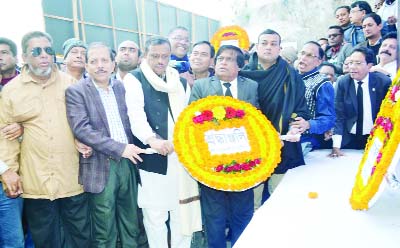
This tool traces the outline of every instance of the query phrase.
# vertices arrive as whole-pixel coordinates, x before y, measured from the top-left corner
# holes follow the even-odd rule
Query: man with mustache
[[[86,57],[86,67],[89,77],[69,87],[66,91],[66,98],[67,118],[76,138],[93,149],[93,154],[89,157],[80,157],[79,181],[83,186],[89,198],[89,210],[91,218],[92,236],[91,247],[116,247],[117,237],[121,238],[121,247],[137,246],[139,232],[137,212],[137,185],[140,179],[136,163],[142,160],[138,154],[145,152],[133,144],[134,139],[130,130],[130,126],[125,99],[125,90],[121,82],[111,78],[115,64],[114,57],[111,49],[102,43],[95,43],[88,45]]]
[[[392,80],[395,78],[397,71],[397,33],[395,32],[390,32],[383,37],[381,46],[379,50],[379,62],[376,66],[372,66],[370,70],[371,72],[376,71],[377,71],[389,76]]]
[[[73,78],[59,70],[54,64],[54,56],[55,52],[52,46],[52,38],[46,33],[34,31],[24,35],[22,39],[22,56],[25,63],[20,74],[4,87],[2,91],[0,114],[0,125],[16,122],[24,126],[24,136],[21,143],[15,140],[0,139],[0,158],[10,167],[18,171],[23,183],[23,188],[17,187],[9,189],[11,195],[23,191],[24,209],[34,242],[36,247],[61,247],[65,236],[65,245],[72,247],[89,247],[90,229],[87,208],[87,197],[78,181],[78,152],[75,147],[73,135],[68,125],[65,104],[65,89],[76,81]]]
[[[373,52],[364,46],[359,48],[355,48],[350,56],[349,63],[349,73],[340,78],[337,83],[335,102],[335,107],[337,118],[335,123],[333,139],[333,147],[330,156],[336,157],[344,155],[341,149],[364,149],[374,121],[380,108],[381,103],[386,94],[391,82],[390,78],[379,72],[368,72],[373,64]]]

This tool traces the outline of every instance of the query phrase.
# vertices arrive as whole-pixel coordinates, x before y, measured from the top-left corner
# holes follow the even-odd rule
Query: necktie
[[[233,97],[232,93],[230,89],[231,83],[224,83],[222,84],[226,87],[225,96],[228,96]]]
[[[363,135],[363,91],[361,86],[363,82],[361,81],[358,82],[357,93],[357,99],[358,111],[357,118],[356,131],[356,135]]]

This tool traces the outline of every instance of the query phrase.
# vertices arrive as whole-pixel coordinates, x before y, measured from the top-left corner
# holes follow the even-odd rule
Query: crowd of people
[[[25,34],[21,41],[23,64],[22,69],[17,66],[17,48],[15,42],[0,36],[0,131],[0,247],[155,247],[201,247],[224,248],[228,239],[234,245],[253,216],[257,202],[254,189],[237,192],[216,190],[198,182],[188,174],[174,152],[173,135],[175,122],[183,109],[192,102],[210,95],[228,96],[248,102],[261,110],[280,134],[290,137],[302,137],[282,140],[281,161],[270,178],[263,184],[262,203],[268,199],[287,170],[305,164],[304,157],[311,149],[331,149],[330,157],[343,156],[343,149],[363,149],[383,99],[397,70],[397,0],[385,0],[375,13],[366,1],[357,1],[348,6],[340,6],[334,11],[338,23],[329,27],[325,38],[304,43],[299,50],[291,47],[281,49],[282,35],[269,28],[259,34],[257,42],[249,52],[232,45],[223,45],[216,51],[209,41],[197,41],[190,47],[189,30],[181,26],[173,28],[166,37],[155,36],[148,39],[142,49],[132,40],[121,41],[116,51],[100,41],[88,45],[76,38],[67,39],[63,44],[64,58],[61,68],[55,62],[55,52],[51,36],[45,32],[35,31]],[[206,242],[197,245],[193,235],[199,233],[204,234]]]

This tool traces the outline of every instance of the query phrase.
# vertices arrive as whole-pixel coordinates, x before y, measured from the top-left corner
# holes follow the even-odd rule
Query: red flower
[[[256,159],[253,161],[257,164],[260,164],[261,162],[261,160],[260,159]]]
[[[235,118],[236,114],[235,108],[234,110],[232,107],[226,107],[226,113],[225,117],[228,119],[230,119]]]
[[[384,121],[384,117],[380,116],[376,119],[376,124],[379,125]]]
[[[206,121],[211,121],[213,118],[213,112],[209,110],[205,110],[202,112],[203,120]]]
[[[226,172],[230,172],[234,169],[233,168],[232,166],[228,166],[224,168],[224,171]]]
[[[376,162],[379,163],[380,162],[382,157],[382,153],[380,153],[382,152],[378,153],[378,155],[376,159]]]
[[[246,163],[242,164],[242,169],[246,171],[248,171],[252,169],[251,165],[249,163]]]
[[[374,173],[376,168],[376,166],[373,166],[371,170],[371,177]]]
[[[251,167],[255,167],[256,165],[255,161],[250,161],[249,164]]]
[[[198,116],[193,117],[193,122],[197,124],[203,124],[204,120],[204,119],[202,115],[198,115]]]
[[[216,172],[219,172],[223,170],[224,168],[225,167],[221,164],[222,165],[217,166],[215,169]]]
[[[236,164],[232,166],[234,171],[240,171],[241,169],[241,165],[240,164]]]
[[[236,117],[239,118],[244,118],[242,117],[246,114],[245,113],[244,111],[239,109],[239,110],[236,111]]]

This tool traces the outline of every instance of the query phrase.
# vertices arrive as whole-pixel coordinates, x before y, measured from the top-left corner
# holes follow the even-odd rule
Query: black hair
[[[276,35],[279,37],[279,45],[281,42],[281,37],[279,33],[271,29],[267,29],[265,30],[259,34],[258,38],[258,42],[259,42],[260,36],[265,34],[269,34]]]
[[[335,29],[339,30],[341,34],[344,34],[344,31],[342,27],[338,25],[331,25],[333,26],[329,26],[328,29],[328,30],[331,29]]]
[[[372,9],[368,2],[364,1],[356,1],[351,4],[351,8],[353,8],[357,7],[361,10],[364,10],[366,15],[367,14],[372,13]]]
[[[245,61],[243,53],[241,49],[235,46],[231,45],[222,45],[218,50],[218,51],[215,57],[215,60],[217,60],[218,56],[223,52],[227,50],[231,50],[235,51],[237,56],[236,57],[236,61],[239,68],[241,68],[244,66],[245,62]]]
[[[377,14],[373,12],[371,13],[370,13],[364,16],[362,20],[364,23],[364,19],[365,20],[368,18],[372,18],[378,26],[379,25],[383,22],[382,21],[381,17]]]
[[[324,51],[318,42],[314,41],[309,41],[307,42],[303,45],[309,44],[313,44],[317,46],[318,47],[319,59],[323,59],[324,55],[325,55]]]
[[[209,41],[200,41],[198,42],[193,45],[193,48],[197,46],[198,45],[205,44],[209,46],[210,50],[210,58],[214,58],[215,54],[215,49],[211,44]]]
[[[14,57],[17,56],[17,48],[16,43],[9,39],[4,37],[0,37],[0,44],[8,45],[11,52]]]
[[[358,48],[354,48],[351,54],[358,52],[362,53],[365,57],[366,62],[367,64],[372,63],[372,65],[375,61],[375,57],[374,53],[370,48],[364,47],[356,47]]]

